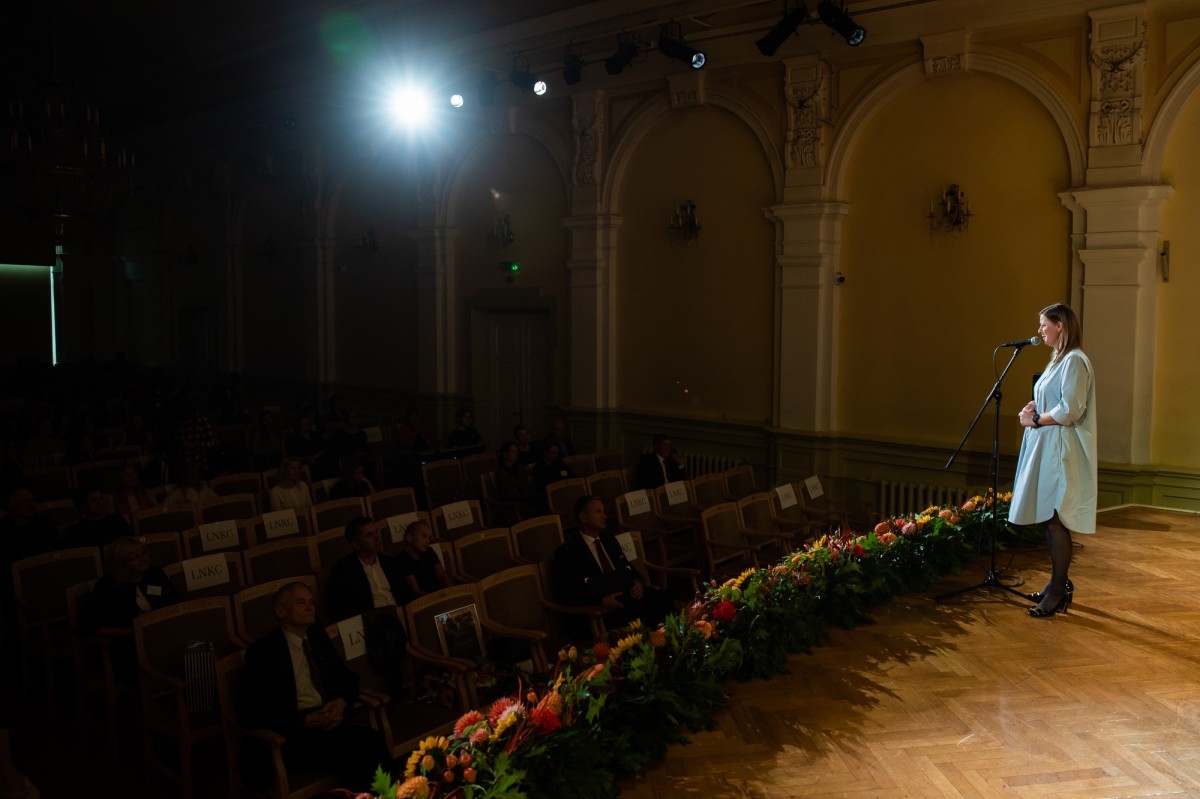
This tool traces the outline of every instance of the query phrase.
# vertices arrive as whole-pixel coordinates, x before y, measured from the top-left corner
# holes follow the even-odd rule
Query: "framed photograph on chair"
[[[481,625],[476,607],[473,603],[457,609],[436,615],[435,622],[442,651],[445,656],[462,658],[478,662],[484,660],[484,648]]]

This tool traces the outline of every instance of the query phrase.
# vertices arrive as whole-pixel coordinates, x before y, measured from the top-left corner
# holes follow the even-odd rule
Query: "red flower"
[[[853,555],[856,557],[863,557],[865,554],[865,550],[861,544],[855,543],[853,547]]]
[[[530,716],[530,720],[538,729],[541,734],[546,734],[558,729],[561,725],[560,718],[547,708],[541,707],[533,710]]]
[[[722,622],[728,622],[732,620],[736,614],[736,608],[732,602],[726,600],[719,603],[713,610],[713,618]]]
[[[593,654],[597,662],[602,662],[608,659],[610,652],[610,646],[604,642],[597,642],[593,648]]]

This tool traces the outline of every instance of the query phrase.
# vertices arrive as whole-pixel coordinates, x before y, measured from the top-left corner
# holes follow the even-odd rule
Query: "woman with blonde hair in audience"
[[[288,457],[283,460],[278,471],[278,479],[275,485],[271,487],[269,494],[269,507],[271,511],[290,509],[294,510],[299,514],[306,512],[312,505],[310,486],[303,480],[304,468],[302,460],[298,457]]]

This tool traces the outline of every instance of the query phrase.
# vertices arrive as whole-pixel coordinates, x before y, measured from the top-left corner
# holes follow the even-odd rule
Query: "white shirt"
[[[367,576],[371,589],[373,601],[373,607],[377,608],[397,605],[395,599],[390,589],[390,584],[377,559],[369,565],[360,559],[360,562]]]
[[[295,678],[297,697],[297,709],[301,710],[321,707],[324,703],[322,696],[316,689],[313,683],[309,667],[309,662],[303,650],[303,644],[306,639],[295,635],[285,630],[283,633],[288,644]]]

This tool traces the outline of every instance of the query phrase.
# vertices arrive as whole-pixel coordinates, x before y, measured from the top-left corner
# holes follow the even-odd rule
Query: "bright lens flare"
[[[464,98],[462,94],[456,94],[451,94],[449,102],[451,106],[455,108],[461,108],[464,104]]]
[[[427,120],[431,111],[431,104],[427,95],[419,90],[412,87],[404,87],[391,92],[388,103],[389,112],[394,120],[411,127],[418,126]]]

